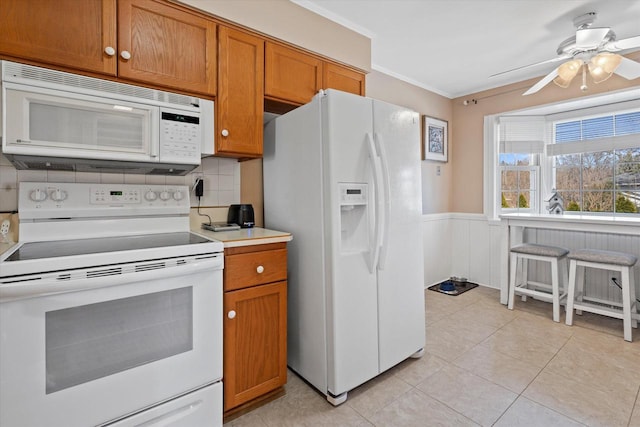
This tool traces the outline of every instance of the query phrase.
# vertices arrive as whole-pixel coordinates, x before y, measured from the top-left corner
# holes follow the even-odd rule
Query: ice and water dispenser
[[[369,240],[369,203],[368,188],[366,183],[339,183],[338,185],[340,196],[340,209],[341,253],[349,253],[368,252],[370,247]]]

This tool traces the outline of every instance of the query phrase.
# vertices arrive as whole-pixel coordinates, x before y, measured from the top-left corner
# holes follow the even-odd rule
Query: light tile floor
[[[230,427],[334,426],[579,426],[640,426],[640,329],[634,329],[634,343],[623,341],[621,321],[588,313],[576,317],[572,327],[551,321],[551,304],[530,299],[523,303],[518,297],[513,312],[500,304],[498,290],[479,287],[458,296],[449,296],[425,289],[426,319],[426,354],[420,359],[406,361],[350,392],[347,402],[338,407],[331,406],[324,397],[290,371],[284,396],[224,425]]]

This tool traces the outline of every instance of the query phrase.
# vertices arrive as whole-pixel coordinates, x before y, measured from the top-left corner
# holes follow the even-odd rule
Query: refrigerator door
[[[418,113],[380,101],[373,101],[374,139],[382,165],[384,199],[383,204],[383,235],[378,266],[379,355],[380,371],[386,370],[407,358],[424,347],[425,339],[425,326],[423,256],[421,220],[420,126]]]
[[[322,157],[322,138],[320,100],[316,97],[310,102],[268,123],[265,129],[263,164],[264,188],[264,218],[266,227],[291,232],[294,238],[288,245],[288,258],[287,361],[289,366],[319,390],[326,393],[327,387],[327,305],[326,288],[329,278],[330,265],[325,258],[325,240]]]
[[[327,335],[328,391],[335,396],[350,390],[379,374],[378,355],[378,300],[375,269],[370,271],[370,255],[374,247],[373,231],[375,220],[376,189],[373,180],[375,159],[371,156],[367,140],[371,139],[373,129],[372,100],[338,91],[328,90],[322,101],[322,135],[324,182],[323,193],[326,236],[325,247],[329,279],[327,283]]]

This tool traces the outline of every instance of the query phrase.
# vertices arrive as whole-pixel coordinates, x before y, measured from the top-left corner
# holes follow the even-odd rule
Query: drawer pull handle
[[[234,319],[236,316],[236,311],[232,310],[230,311],[229,311],[227,315],[229,319]]]
[[[258,266],[256,270],[258,274],[260,274],[264,272],[264,268],[261,264],[260,266]]]

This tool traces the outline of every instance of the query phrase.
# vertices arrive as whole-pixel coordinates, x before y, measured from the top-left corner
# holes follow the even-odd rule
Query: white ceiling
[[[598,18],[593,27],[611,27],[618,40],[640,35],[640,0],[290,0],[372,39],[372,68],[450,98],[456,97],[544,75],[557,67],[559,63],[539,66],[501,76],[490,78],[492,74],[554,58],[559,43],[575,34],[572,18],[588,12],[598,12]]]

